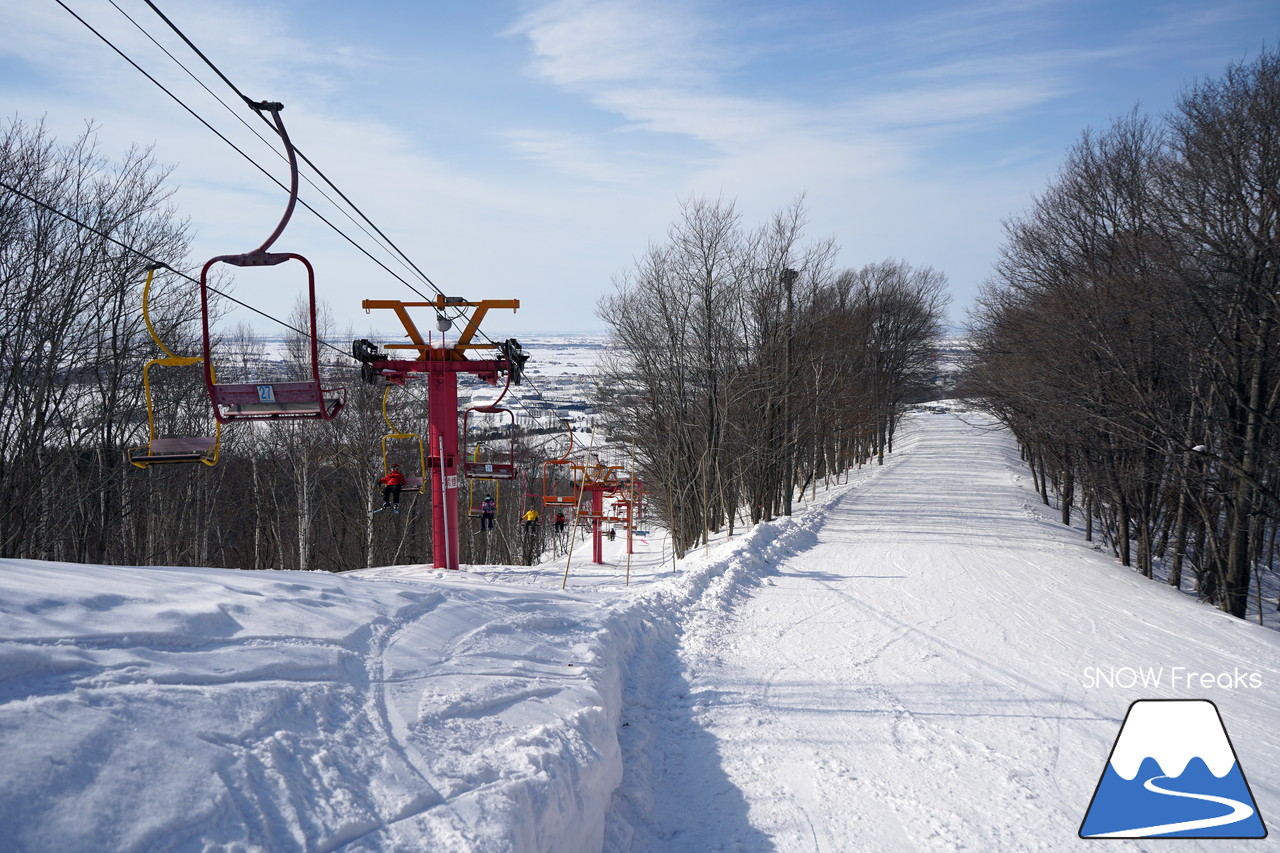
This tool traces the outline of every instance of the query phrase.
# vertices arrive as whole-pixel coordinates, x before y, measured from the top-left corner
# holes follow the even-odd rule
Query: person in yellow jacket
[[[523,514],[522,519],[524,521],[526,533],[533,533],[539,517],[539,513],[535,509],[531,508]]]

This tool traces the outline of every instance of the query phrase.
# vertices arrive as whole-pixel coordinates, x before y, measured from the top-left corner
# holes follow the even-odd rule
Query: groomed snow
[[[1197,603],[1192,597],[1137,576],[1057,522],[1028,484],[1009,437],[978,415],[926,415],[887,465],[776,532],[771,542],[757,531],[712,586],[679,620],[679,642],[652,683],[631,688],[623,732],[624,780],[616,799],[605,849],[839,851],[1088,849],[1076,835],[1131,701],[1154,698],[1207,698],[1218,705],[1264,818],[1279,812],[1280,635]],[[1103,687],[1090,671],[1163,667],[1162,683]],[[1187,673],[1230,673],[1257,674],[1260,687],[1203,687]],[[1233,842],[1178,842],[1177,849],[1221,849]],[[1167,842],[1128,842],[1119,849],[1168,849]]]
[[[657,851],[1058,850],[1089,846],[1075,835],[1130,702],[1150,698],[1209,698],[1217,704],[1264,820],[1279,814],[1280,637],[1129,572],[1040,507],[1006,435],[977,415],[920,415],[888,464],[862,469],[796,514],[692,553],[672,571],[659,537],[638,545],[626,587],[621,541],[609,543],[607,567],[590,567],[580,545],[563,592],[563,566],[481,567],[455,574],[401,566],[331,575],[196,568],[131,568],[0,560],[0,833],[4,849],[24,851],[207,850]],[[1267,849],[1272,842],[1177,841],[1175,849]],[[1096,671],[1161,673],[1144,684],[1100,683]],[[1120,841],[1115,849],[1170,849],[1170,842]],[[1207,686],[1188,674],[1235,675]]]

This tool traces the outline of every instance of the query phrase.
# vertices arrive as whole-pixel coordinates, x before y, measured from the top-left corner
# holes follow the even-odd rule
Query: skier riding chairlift
[[[378,481],[383,487],[383,505],[380,511],[391,506],[394,513],[399,513],[399,503],[401,491],[406,482],[406,478],[401,472],[398,464],[393,464],[389,473]]]

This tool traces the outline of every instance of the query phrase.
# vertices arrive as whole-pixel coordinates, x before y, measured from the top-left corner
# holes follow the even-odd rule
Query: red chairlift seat
[[[505,480],[514,479],[517,474],[515,465],[510,463],[485,463],[466,461],[464,465],[464,476],[474,479],[482,479]]]
[[[252,104],[256,109],[269,111],[287,153],[290,169],[290,195],[285,211],[275,230],[257,249],[242,254],[222,255],[208,260],[201,271],[200,284],[205,382],[215,417],[219,423],[261,420],[333,419],[345,404],[345,389],[324,389],[320,381],[316,298],[314,269],[306,258],[296,253],[274,253],[267,251],[285,229],[297,202],[298,186],[297,157],[279,115],[281,104],[265,103]],[[307,274],[309,365],[310,380],[282,382],[217,383],[211,358],[210,315],[208,300],[208,280],[210,268],[219,263],[242,267],[275,266],[291,260],[302,262]]]
[[[344,405],[345,389],[323,389],[318,381],[228,384],[213,384],[209,386],[210,398],[215,408],[215,415],[220,422],[252,420],[332,419]]]
[[[218,440],[215,435],[205,437],[187,437],[157,438],[150,441],[148,447],[134,449],[129,456],[130,462],[141,467],[151,464],[172,463],[207,462],[216,458]]]

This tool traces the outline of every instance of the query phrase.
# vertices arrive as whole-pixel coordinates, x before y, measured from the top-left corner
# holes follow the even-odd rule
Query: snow
[[[1217,705],[1263,818],[1280,815],[1280,730],[1280,634],[1228,616],[1124,569],[1038,505],[1007,435],[977,414],[920,415],[886,465],[864,468],[812,500],[794,517],[756,526],[673,563],[659,532],[638,545],[628,573],[622,537],[606,546],[607,566],[588,565],[589,547],[578,545],[564,591],[565,563],[446,572],[415,566],[323,574],[0,561],[0,836],[12,850],[260,850],[627,851],[1060,850],[1088,846],[1076,834],[1130,703],[1139,698],[1211,699]],[[1221,849],[1232,841],[1125,842],[1116,849]]]
[[[609,681],[589,676],[599,650],[597,605],[566,594],[486,587],[466,577],[442,581],[426,571],[407,578],[192,569],[111,569],[60,564],[10,563],[5,570],[5,629],[0,736],[8,760],[0,775],[0,823],[24,850],[148,849],[162,842],[178,849],[243,844],[248,849],[331,849],[350,841],[353,849],[390,849],[423,837],[462,849],[548,849],[560,840],[580,850],[599,845],[604,807],[618,772],[616,742],[600,691]]]

